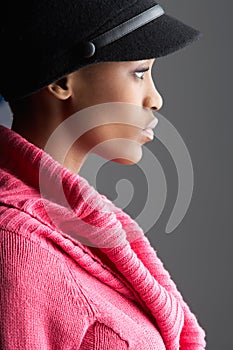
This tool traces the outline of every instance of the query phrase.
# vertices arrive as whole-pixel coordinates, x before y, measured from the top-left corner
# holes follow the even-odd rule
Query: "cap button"
[[[82,44],[82,53],[83,57],[88,58],[93,56],[95,52],[96,48],[95,50],[95,45],[91,42],[87,42]]]

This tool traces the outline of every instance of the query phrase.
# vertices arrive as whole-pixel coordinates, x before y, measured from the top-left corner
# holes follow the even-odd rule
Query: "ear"
[[[72,90],[71,85],[69,80],[69,76],[66,76],[52,83],[47,87],[50,93],[60,100],[65,100],[69,98],[72,94]]]

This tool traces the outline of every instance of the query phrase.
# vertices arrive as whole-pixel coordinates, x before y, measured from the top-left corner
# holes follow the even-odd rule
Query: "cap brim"
[[[162,16],[137,29],[118,40],[100,49],[100,56],[104,57],[103,61],[108,60],[123,61],[148,59],[153,58],[162,57],[177,51],[189,45],[200,38],[202,34],[200,31],[167,14],[163,14]]]

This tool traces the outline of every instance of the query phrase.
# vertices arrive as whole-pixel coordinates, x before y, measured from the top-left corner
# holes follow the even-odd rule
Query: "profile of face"
[[[119,108],[119,118],[116,117],[117,113],[114,106],[115,119],[117,123],[111,122],[110,114],[102,116],[103,120],[110,122],[103,125],[100,122],[97,127],[89,128],[87,132],[83,133],[73,145],[68,154],[64,165],[69,166],[77,164],[81,164],[88,153],[95,153],[106,159],[125,164],[135,164],[142,158],[142,145],[151,140],[142,131],[156,118],[151,111],[158,110],[162,107],[163,101],[161,96],[158,92],[153,81],[151,72],[155,59],[149,59],[151,60],[115,62],[106,62],[90,65],[78,70],[68,75],[65,89],[58,88],[56,83],[50,85],[50,90],[60,98],[69,101],[70,114],[76,113],[80,124],[84,125],[86,120],[85,114],[79,114],[80,111],[87,110],[94,106],[99,106],[106,103],[121,102],[121,108]],[[122,121],[122,107],[125,104],[126,110],[130,103],[132,106],[131,113],[125,113]],[[93,120],[96,118],[98,113],[93,113]],[[147,114],[142,112],[147,110]]]

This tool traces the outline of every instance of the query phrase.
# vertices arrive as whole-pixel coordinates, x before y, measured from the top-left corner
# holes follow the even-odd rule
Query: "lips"
[[[145,129],[142,130],[150,129],[154,129],[158,123],[158,119],[156,118],[153,120],[152,121],[150,124],[149,123]]]
[[[154,134],[153,130],[149,128],[145,129],[143,129],[142,132],[143,135],[147,138],[151,140],[153,140],[155,135]]]
[[[156,126],[158,123],[158,119],[156,118],[155,117],[149,125],[148,123],[148,126],[144,129],[142,130],[142,134],[146,137],[151,140],[153,140],[155,135],[154,136],[154,132],[153,130]]]

